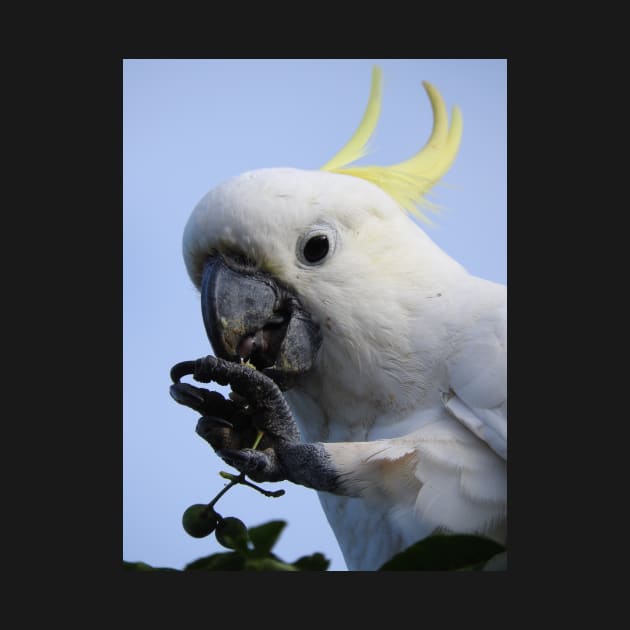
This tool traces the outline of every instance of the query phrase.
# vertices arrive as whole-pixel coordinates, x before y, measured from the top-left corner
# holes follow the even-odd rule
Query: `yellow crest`
[[[456,156],[459,148],[463,127],[462,115],[458,107],[453,108],[450,128],[446,107],[438,90],[427,81],[422,82],[430,100],[434,121],[431,135],[423,148],[408,160],[389,166],[347,166],[366,155],[366,146],[376,126],[380,112],[382,89],[382,73],[379,67],[374,67],[370,95],[364,115],[357,129],[346,145],[320,169],[327,171],[360,177],[377,185],[391,196],[407,211],[428,222],[427,217],[419,210],[418,205],[423,202],[428,205],[422,196],[448,171]]]

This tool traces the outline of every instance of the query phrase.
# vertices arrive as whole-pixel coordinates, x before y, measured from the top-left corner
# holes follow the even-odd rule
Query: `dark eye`
[[[327,235],[316,235],[309,239],[304,246],[303,254],[306,261],[310,263],[315,263],[320,261],[328,254],[329,248],[329,243]]]
[[[296,255],[297,261],[301,266],[312,267],[323,264],[337,251],[339,243],[339,236],[338,232],[334,226],[328,223],[322,221],[313,224],[304,230],[302,234],[298,239],[296,243]]]

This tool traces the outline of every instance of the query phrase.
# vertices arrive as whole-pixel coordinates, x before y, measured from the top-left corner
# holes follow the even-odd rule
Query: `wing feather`
[[[488,444],[499,455],[507,461],[507,310],[505,306],[480,317],[467,333],[448,365],[449,390],[442,395],[442,400],[447,410],[474,434]]]

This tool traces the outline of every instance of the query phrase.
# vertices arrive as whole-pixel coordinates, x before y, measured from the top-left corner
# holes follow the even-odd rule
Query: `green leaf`
[[[218,553],[198,559],[186,565],[184,570],[207,570],[211,571],[238,570],[243,570],[244,564],[244,557],[240,554],[236,552],[225,552],[223,553]]]
[[[293,563],[300,571],[326,571],[331,562],[321,553],[317,552],[309,556],[303,556],[301,557]]]
[[[163,567],[155,567],[151,566],[146,563],[142,562],[133,562],[123,561],[123,569],[127,571],[154,571],[179,572],[179,570],[173,568]]]
[[[404,551],[397,554],[380,568],[381,571],[396,570],[448,570],[467,569],[485,562],[498,553],[505,551],[505,547],[487,538],[470,535],[434,535],[417,542]]]
[[[287,524],[284,520],[273,520],[248,530],[250,539],[254,546],[257,555],[264,555],[270,552],[277,541],[282,531]]]
[[[245,570],[256,571],[299,571],[296,567],[271,557],[261,557],[257,558],[250,558],[245,561]]]

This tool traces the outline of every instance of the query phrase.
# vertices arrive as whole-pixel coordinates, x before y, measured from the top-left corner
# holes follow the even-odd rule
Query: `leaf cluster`
[[[247,536],[232,540],[235,547],[232,551],[216,553],[198,559],[186,565],[183,571],[325,571],[331,562],[320,553],[302,556],[293,562],[286,562],[271,551],[286,525],[286,521],[274,520],[255,527],[247,528]],[[126,571],[178,571],[175,569],[160,567],[154,567],[142,562],[125,562],[123,564]]]

